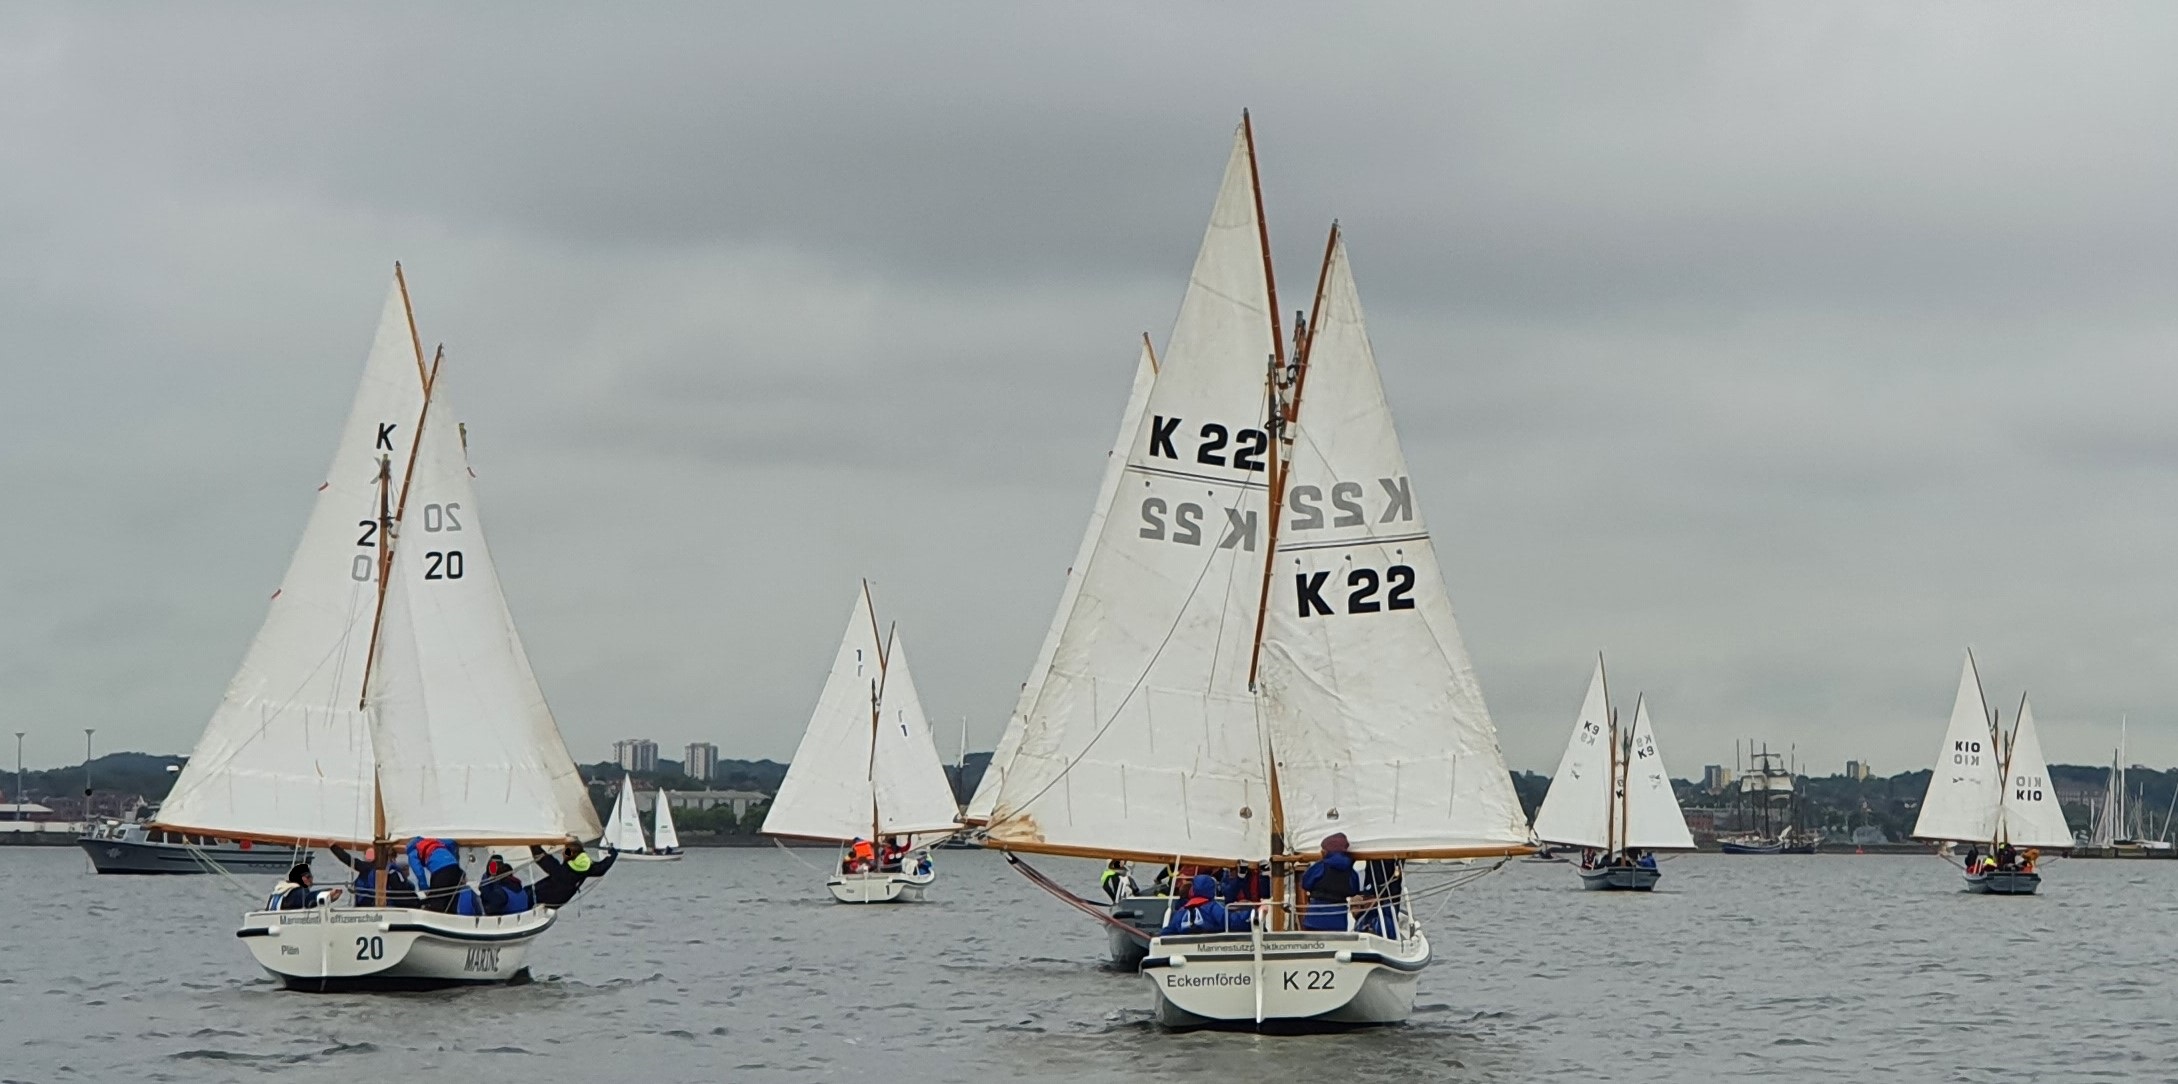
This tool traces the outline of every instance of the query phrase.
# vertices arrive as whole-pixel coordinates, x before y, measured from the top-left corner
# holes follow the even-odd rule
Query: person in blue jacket
[[[532,905],[532,894],[515,872],[500,855],[495,854],[489,857],[479,894],[484,913],[492,915],[511,915],[529,911]]]
[[[480,917],[488,913],[479,894],[467,881],[465,872],[458,865],[453,868],[454,877],[448,893],[444,898],[446,902],[443,909],[446,913],[467,917]]]
[[[1160,934],[1166,936],[1187,934],[1223,933],[1246,929],[1249,920],[1244,913],[1232,913],[1218,900],[1218,881],[1209,874],[1198,874],[1192,879],[1190,891],[1184,900],[1178,900]]]
[[[417,837],[410,840],[407,848],[410,868],[419,888],[424,889],[424,905],[426,909],[444,912],[450,909],[455,895],[463,880],[458,846],[452,840]]]
[[[1335,833],[1322,840],[1321,858],[1307,869],[1300,882],[1306,901],[1300,926],[1308,930],[1346,930],[1350,928],[1350,900],[1360,894],[1353,861],[1348,852],[1348,840],[1344,833]]]
[[[352,854],[336,843],[329,848],[334,858],[354,871],[353,888],[356,905],[362,907],[378,906],[376,888],[377,875],[375,849],[367,849],[360,855]],[[405,870],[407,858],[405,853],[396,853],[388,866],[384,907],[415,908],[420,906],[420,900]]]

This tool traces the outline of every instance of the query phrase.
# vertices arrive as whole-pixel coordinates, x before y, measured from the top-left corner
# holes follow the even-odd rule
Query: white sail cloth
[[[2019,716],[2008,749],[2004,787],[1999,806],[1999,823],[1994,839],[2019,847],[2073,847],[2075,840],[2050,780],[2031,707],[2023,697]]]
[[[1970,652],[1964,662],[1952,713],[1912,835],[1920,839],[1989,842],[1994,836],[2002,783],[2001,759],[1974,660]]]
[[[1691,850],[1695,846],[1672,785],[1670,773],[1661,755],[1643,698],[1637,704],[1633,726],[1629,739],[1625,771],[1626,798],[1624,803],[1620,847],[1648,850],[1680,849]]]
[[[470,474],[442,381],[428,393],[399,280],[387,304],[332,466],[287,574],[254,644],[159,814],[162,826],[261,839],[365,843],[384,836],[430,835],[483,843],[597,835],[597,818],[527,664],[483,540]],[[397,542],[380,610],[378,547]],[[381,523],[381,502],[401,518]]]
[[[654,810],[652,841],[653,849],[662,852],[677,850],[680,846],[676,826],[671,813],[670,794],[661,789],[658,793]]]
[[[1016,755],[1027,720],[1041,694],[1043,682],[1078,599],[1081,584],[1126,470],[1156,373],[1156,359],[1145,336],[1117,437],[1108,455],[1091,518],[1066,577],[1059,604],[1037,656],[987,768],[965,809],[964,820],[972,824],[986,824],[990,819],[1007,769]]]
[[[1268,554],[1271,448],[1268,364],[1280,348],[1246,124],[1238,134],[1186,295],[1116,489],[1101,506],[1078,591],[1057,617],[1057,644],[1026,686],[1017,751],[1005,766],[989,821],[993,846],[1089,853],[1260,859],[1271,856],[1271,787],[1275,778],[1285,818],[1285,851],[1305,850],[1342,831],[1357,851],[1412,853],[1520,848],[1529,834],[1456,626],[1377,376],[1342,246],[1334,244],[1300,404],[1277,555]],[[1261,627],[1260,670],[1250,674]],[[1269,610],[1262,601],[1269,560]]]
[[[1602,849],[1613,848],[1609,805],[1613,788],[1611,743],[1612,735],[1605,670],[1600,656],[1571,735],[1534,822],[1535,838],[1546,842]]]
[[[622,784],[601,830],[600,845],[616,850],[640,853],[647,849],[642,831],[638,804],[632,783],[632,777],[624,773]]]
[[[1277,349],[1250,153],[1244,131],[1238,133],[1182,305],[1111,501],[1091,524],[1098,533],[1049,660],[1028,682],[1034,694],[992,812],[989,833],[993,843],[1150,855],[1267,856],[1271,842],[1266,743],[1248,680],[1264,551],[1268,454],[1264,379],[1268,360]]]
[[[841,840],[881,835],[913,835],[945,832],[958,827],[955,802],[917,693],[900,636],[892,636],[889,649],[877,624],[866,583],[858,594],[844,635],[811,718],[761,830],[772,835]]]

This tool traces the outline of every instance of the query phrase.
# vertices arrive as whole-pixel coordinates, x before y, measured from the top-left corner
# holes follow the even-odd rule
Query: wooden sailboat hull
[[[556,911],[544,907],[517,915],[468,917],[404,908],[375,909],[322,907],[303,911],[258,911],[246,915],[237,933],[263,968],[289,989],[318,992],[412,990],[525,981],[528,977],[527,954],[533,941],[555,922]]]
[[[1660,879],[1660,871],[1653,868],[1635,866],[1631,867],[1606,867],[1578,870],[1584,889],[1594,891],[1651,891]]]
[[[1263,1030],[1299,1030],[1383,1025],[1403,1022],[1412,1015],[1419,975],[1432,959],[1428,939],[1418,932],[1403,942],[1355,932],[1292,931],[1261,934],[1198,935],[1154,938],[1140,970],[1155,990],[1154,1019],[1168,1028],[1233,1028]]]
[[[1965,891],[1976,894],[2009,895],[2031,895],[2036,893],[2041,882],[2039,873],[2019,871],[1991,871],[1982,873],[1965,875]]]
[[[836,902],[850,904],[912,902],[924,900],[926,888],[935,881],[935,870],[927,873],[886,872],[872,873],[836,873],[827,878],[827,887]]]

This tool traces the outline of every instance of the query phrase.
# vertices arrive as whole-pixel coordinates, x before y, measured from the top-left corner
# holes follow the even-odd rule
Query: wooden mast
[[[1606,842],[1604,859],[1607,863],[1612,852],[1617,848],[1618,834],[1619,800],[1623,792],[1620,774],[1621,763],[1618,722],[1615,708],[1607,709],[1608,726],[1607,733],[1609,760],[1607,802]]]
[[[890,633],[881,639],[876,636],[878,626],[867,578],[862,581],[866,613],[869,618],[874,640],[877,644],[879,673],[871,682],[871,742],[867,766],[867,777],[871,785],[872,832],[870,839],[873,857],[882,863],[881,838],[881,814],[877,801],[876,768],[881,718],[882,693],[889,647]]]

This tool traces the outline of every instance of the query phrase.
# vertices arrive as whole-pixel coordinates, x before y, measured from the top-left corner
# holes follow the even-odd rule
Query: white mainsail
[[[1030,673],[977,788],[966,807],[963,818],[969,824],[984,824],[990,819],[1006,771],[1018,751],[1027,716],[1033,711],[1052,661],[1075,606],[1083,578],[1126,469],[1155,378],[1157,363],[1146,334],[1119,431],[1108,456],[1091,517],[1068,572],[1058,606]]]
[[[991,810],[988,843],[1001,849],[1164,858],[1258,859],[1271,858],[1273,822],[1283,813],[1282,853],[1307,850],[1340,831],[1357,852],[1406,855],[1512,853],[1529,835],[1459,633],[1386,405],[1344,251],[1334,231],[1304,365],[1284,369],[1247,123],[1242,123],[1181,310],[1115,490],[1102,498],[1077,593],[1056,617],[1057,644],[1026,686],[1017,751],[1005,766]],[[1285,453],[1283,523],[1270,523],[1269,480]],[[1274,415],[1294,418],[1284,441],[1275,439]]]
[[[603,846],[616,850],[640,853],[646,850],[640,819],[639,807],[632,784],[632,777],[624,773],[621,787],[607,818],[601,827],[599,841]]]
[[[1535,837],[1547,842],[1602,849],[1613,848],[1610,805],[1612,793],[1612,736],[1605,670],[1600,655],[1573,731],[1534,822]]]
[[[652,844],[655,850],[662,852],[677,850],[680,846],[676,827],[670,811],[671,806],[669,793],[661,789],[656,798]]]
[[[2019,847],[2071,847],[2075,841],[2049,778],[2030,706],[2024,697],[2010,742],[1995,839]]]
[[[897,635],[889,646],[881,636],[866,582],[857,594],[847,628],[812,717],[767,814],[762,831],[775,835],[840,840],[886,835],[944,832],[957,827],[955,805]]]
[[[368,696],[387,836],[391,838],[430,834],[472,842],[541,842],[589,835],[598,829],[594,806],[534,677],[497,577],[457,420],[448,401],[444,373],[434,377],[400,521]]]
[[[1306,368],[1290,395],[1299,403],[1262,644],[1261,699],[1277,764],[1289,852],[1311,852],[1326,835],[1342,831],[1357,852],[1516,848],[1528,841],[1528,823],[1501,757],[1494,728],[1460,633],[1382,388],[1342,236],[1334,226],[1307,346]]]
[[[1694,849],[1694,843],[1677,800],[1667,768],[1658,748],[1644,699],[1638,700],[1624,768],[1626,793],[1623,808],[1620,847],[1647,850],[1672,849]]]
[[[1028,682],[1034,694],[990,815],[993,845],[1153,856],[1267,857],[1271,842],[1265,735],[1248,682],[1264,556],[1268,461],[1266,364],[1279,349],[1251,152],[1245,126],[1234,141],[1225,176],[1176,321],[1116,491],[1093,526],[1098,532],[1049,660]]]
[[[2002,788],[2002,768],[1991,721],[1972,654],[1967,653],[1950,721],[1912,835],[1917,839],[1987,842],[1993,840]]]
[[[363,682],[377,608],[382,471],[390,478],[389,501],[398,497],[424,401],[424,382],[398,269],[340,440],[290,565],[250,648],[160,811],[159,822],[172,827],[256,838],[369,842],[375,825],[371,729],[362,705]]]

